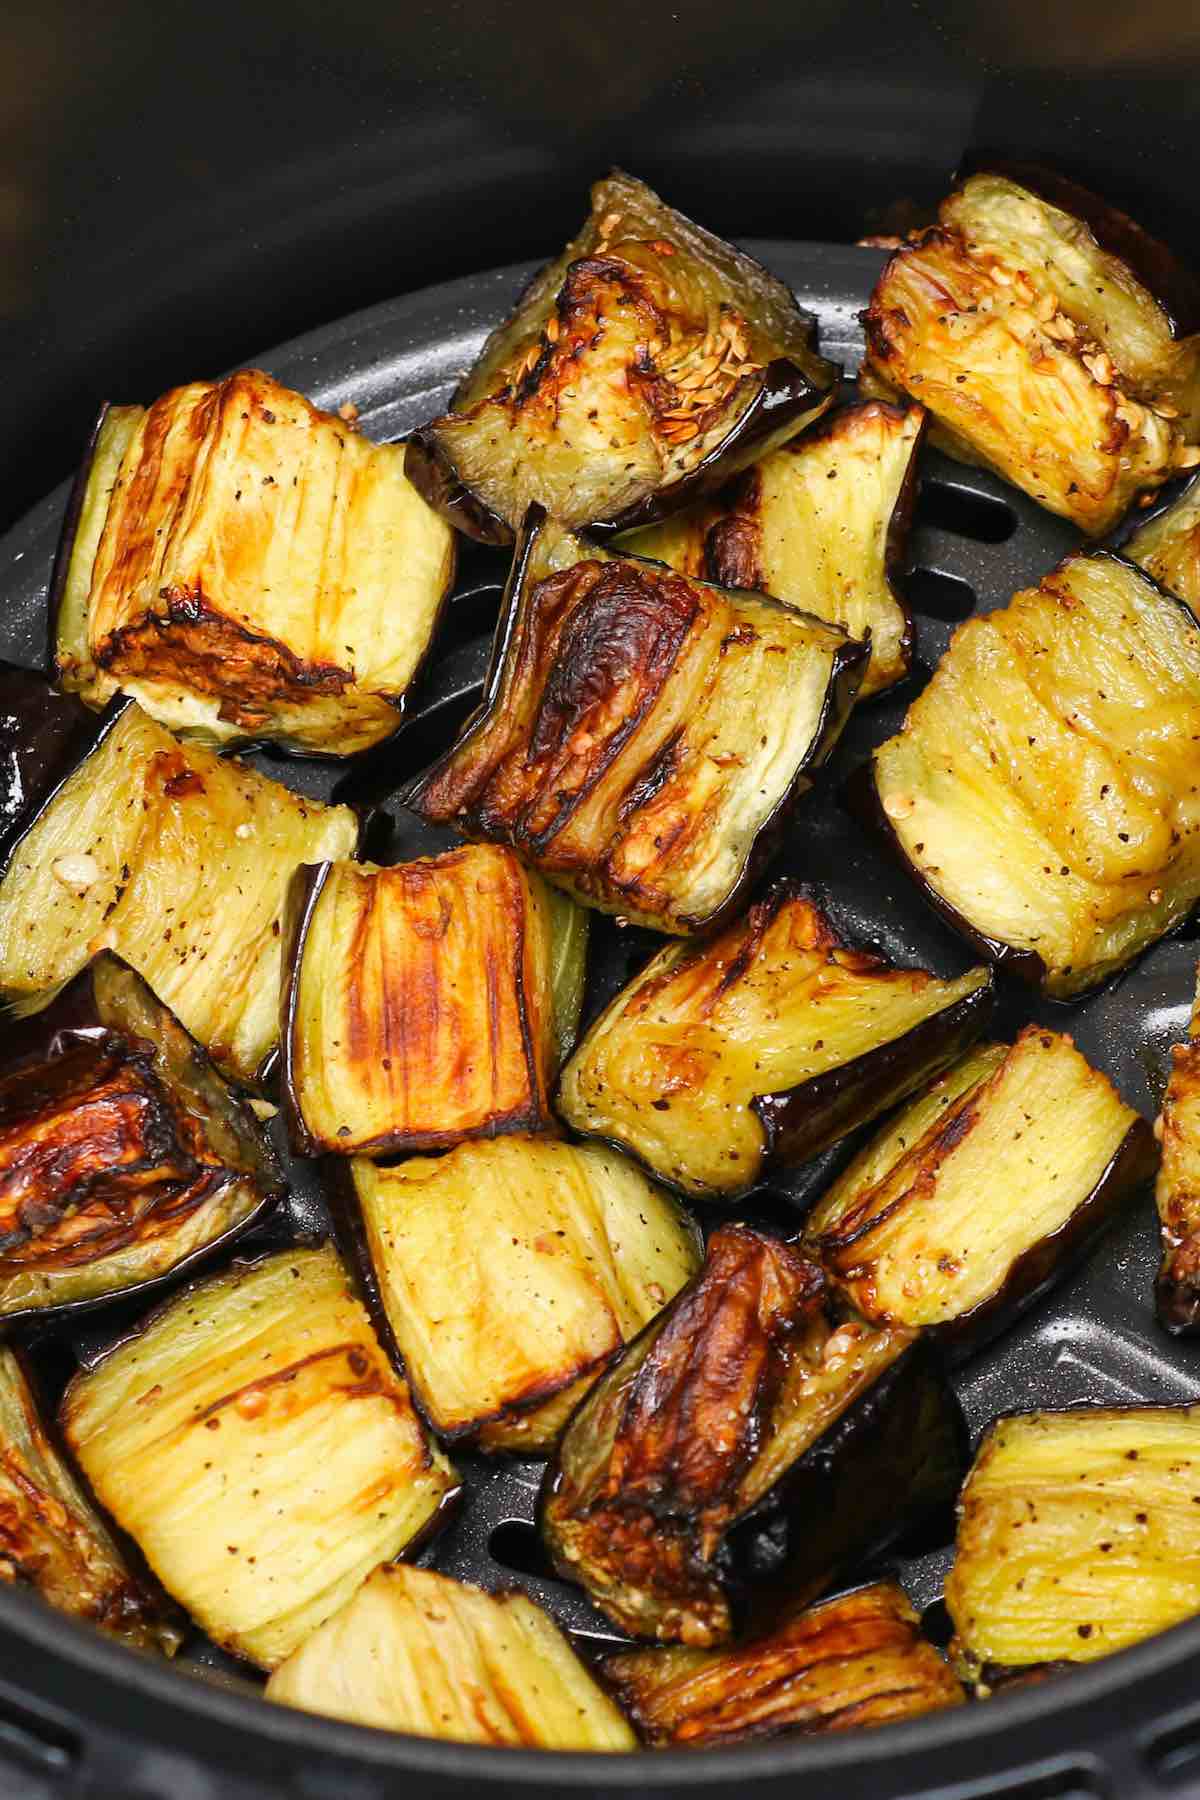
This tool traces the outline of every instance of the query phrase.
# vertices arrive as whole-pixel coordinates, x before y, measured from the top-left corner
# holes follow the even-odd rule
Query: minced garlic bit
[[[895,794],[886,796],[882,803],[883,808],[888,817],[897,820],[909,818],[916,809],[916,801],[913,796],[902,794]]]
[[[250,1097],[248,1103],[259,1122],[266,1122],[277,1116],[278,1108],[268,1101],[254,1097]]]
[[[82,890],[88,889],[101,878],[101,868],[95,857],[89,853],[70,853],[55,860],[51,866],[54,877],[66,887]]]
[[[248,821],[242,821],[236,826],[235,831],[236,837],[243,840],[247,839],[253,835],[253,825]]]

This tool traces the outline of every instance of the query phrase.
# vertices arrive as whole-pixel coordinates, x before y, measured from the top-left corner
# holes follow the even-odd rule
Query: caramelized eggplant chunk
[[[883,269],[866,315],[867,385],[888,396],[903,392],[922,402],[936,421],[935,441],[955,454],[990,466],[1048,508],[1097,536],[1111,529],[1136,496],[1200,460],[1194,445],[1200,426],[1200,337],[1177,337],[1170,314],[1119,253],[1103,245],[1086,220],[1001,174],[974,174],[941,204],[938,224],[895,252]]]
[[[874,786],[884,829],[931,903],[986,954],[1040,983],[1055,998],[1070,998],[1106,980],[1184,919],[1200,895],[1200,793],[1195,748],[1200,732],[1200,623],[1136,567],[1106,552],[1071,557],[1008,606],[960,625],[928,686],[909,710],[901,731],[874,752]]]
[[[560,1044],[573,1036],[585,942],[572,916],[580,910],[525,869],[511,851],[487,845],[468,845],[435,857],[386,868],[342,862],[299,871],[294,878],[284,936],[284,958],[291,971],[283,996],[284,1088],[293,1147],[301,1153],[392,1154],[449,1147],[468,1138],[542,1129],[551,1123],[547,1088],[557,1068]],[[562,954],[558,938],[567,937],[570,954]]]
[[[805,1246],[820,1261],[849,1305],[873,1323],[923,1329],[974,1345],[1005,1323],[1094,1243],[1119,1208],[1154,1173],[1155,1149],[1149,1124],[1124,1104],[1106,1076],[1089,1066],[1067,1037],[1030,1024],[1011,1047],[990,1044],[973,1050],[887,1125],[851,1164],[809,1215]]]
[[[128,1644],[173,1655],[182,1635],[161,1597],[131,1571],[110,1532],[48,1434],[26,1369],[14,1350],[0,1346],[0,1580],[31,1589],[50,1605],[96,1626]]]
[[[385,1169],[360,1159],[351,1166],[353,1198],[371,1285],[375,1287],[421,1408],[441,1438],[478,1434],[485,1448],[547,1450],[569,1410],[608,1362],[696,1272],[701,1262],[699,1233],[682,1209],[626,1160],[610,1150],[511,1136],[491,1143],[463,1145],[442,1158],[413,1160]]]
[[[768,1632],[732,1647],[706,1650],[671,1647],[620,1653],[605,1659],[601,1672],[648,1745],[695,1748],[790,1734],[814,1734],[898,1721],[964,1703],[963,1687],[931,1644],[922,1637],[918,1619],[898,1583],[882,1580],[808,1609],[790,1608]]]
[[[874,401],[842,409],[819,427],[755,464],[714,498],[625,539],[627,549],[663,561],[681,573],[728,586],[757,589],[844,628],[853,639],[870,642],[870,661],[858,696],[861,701],[906,677],[912,653],[912,620],[895,580],[904,561],[916,487],[916,459],[927,415],[919,405],[897,407]]]
[[[955,1629],[950,1656],[965,1679],[983,1693],[1011,1678],[1056,1665],[1093,1661],[1200,1612],[1200,1408],[1194,1407],[1144,1406],[1025,1414],[1001,1418],[986,1433],[961,1496],[955,1557],[944,1595]]]
[[[531,284],[511,317],[492,334],[453,399],[452,409],[410,439],[406,469],[419,491],[461,530],[489,542],[509,543],[529,504],[537,501],[567,526],[630,525],[672,512],[813,422],[833,400],[838,370],[816,352],[815,324],[786,286],[751,259],[673,210],[639,181],[618,172],[593,186],[591,214],[576,238]]]
[[[950,981],[845,946],[820,910],[789,884],[779,883],[739,921],[699,945],[670,945],[656,955],[596,1021],[563,1072],[558,1109],[575,1130],[617,1142],[654,1173],[692,1196],[730,1198],[757,1184],[773,1167],[804,1161],[887,1109],[952,1060],[985,1025],[991,1002],[991,976],[982,966]]]
[[[555,1750],[621,1751],[636,1748],[636,1739],[626,1720],[583,1665],[558,1627],[534,1601],[516,1591],[491,1594],[427,1570],[392,1564],[378,1569],[343,1608],[317,1631],[269,1678],[266,1699],[308,1711],[394,1731],[457,1742]]]
[[[204,1052],[131,968],[105,952],[43,1011],[8,1028],[0,1068],[0,1317],[94,1303],[159,1281],[247,1228],[285,1189],[280,1168],[252,1112],[225,1084]]]
[[[683,578],[654,563],[607,554],[533,513],[515,555],[483,703],[448,753],[404,792],[405,801],[427,821],[457,826],[466,836],[510,843],[545,875],[587,904],[668,933],[686,935],[714,924],[760,870],[786,817],[839,736],[863,673],[868,650],[836,628],[772,600]]]
[[[408,483],[402,445],[377,445],[259,371],[244,372],[171,390],[149,407],[108,408],[100,418],[64,536],[52,592],[57,673],[62,684],[98,709],[124,691],[164,725],[213,744],[266,739],[301,752],[346,755],[377,743],[398,729],[400,704],[428,649],[454,570],[454,534]]]
[[[1162,587],[1184,600],[1194,615],[1200,618],[1200,475],[1190,481],[1138,524],[1137,528],[1120,544],[1122,554],[1145,569]]]
[[[765,1584],[774,1603],[790,1595],[798,1605],[820,1592],[847,1561],[876,1552],[953,1495],[966,1462],[961,1414],[935,1358],[913,1334],[839,1317],[826,1302],[824,1276],[794,1248],[741,1224],[714,1232],[703,1270],[634,1341],[574,1413],[547,1474],[542,1503],[543,1539],[560,1574],[581,1584],[610,1618],[633,1635],[701,1645],[725,1642]]]
[[[132,702],[116,703],[93,730],[91,749],[41,805],[26,809],[0,864],[0,996],[22,1015],[40,1009],[101,950],[112,949],[136,969],[226,1074],[253,1082],[277,1043],[280,984],[279,934],[289,879],[298,864],[354,854],[360,824],[350,808],[321,805],[198,745],[183,745]]]
[[[1187,1042],[1172,1047],[1172,1065],[1156,1129],[1163,1151],[1155,1194],[1161,1229],[1162,1258],[1155,1289],[1156,1309],[1159,1322],[1171,1335],[1200,1335],[1200,987],[1198,983]]]
[[[297,1248],[239,1267],[175,1296],[137,1331],[69,1384],[60,1413],[65,1437],[99,1501],[141,1549],[153,1571],[217,1644],[265,1668],[274,1668],[344,1603],[379,1564],[419,1545],[457,1491],[454,1471],[425,1435],[404,1382],[394,1373],[332,1249]]]

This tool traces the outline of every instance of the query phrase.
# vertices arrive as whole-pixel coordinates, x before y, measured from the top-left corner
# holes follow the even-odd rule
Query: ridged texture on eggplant
[[[1002,1417],[987,1430],[962,1495],[954,1565],[947,1580],[945,1599],[956,1631],[950,1653],[964,1676],[986,1690],[1009,1672],[1051,1663],[1089,1662],[1160,1631],[1200,1610],[1200,1409],[1147,1406],[1113,1410],[1095,1408]]]
[[[1005,1312],[1037,1291],[1108,1224],[1116,1208],[1152,1175],[1155,1158],[1151,1130],[1064,1036],[1030,1024],[1013,1044],[977,1047],[900,1114],[863,1150],[811,1212],[805,1231],[806,1247],[831,1275],[848,1304],[867,1320],[915,1329],[937,1328],[954,1337],[1003,1323]]]
[[[621,1751],[636,1748],[636,1739],[624,1717],[583,1665],[556,1624],[529,1597],[514,1591],[490,1594],[426,1570],[391,1564],[376,1571],[355,1596],[272,1675],[265,1693],[269,1700],[365,1725],[451,1741],[553,1750]]]
[[[617,1152],[513,1136],[492,1143],[462,1146],[445,1157],[415,1159],[387,1169],[356,1159],[351,1172],[374,1279],[416,1395],[439,1436],[454,1436],[492,1425],[485,1442],[546,1449],[561,1423],[544,1404],[568,1390],[576,1401],[599,1369],[695,1274],[702,1260],[698,1232],[682,1209]]]
[[[1194,614],[1200,617],[1200,480],[1199,476],[1187,483],[1183,490],[1149,516],[1121,545],[1122,553],[1143,568],[1164,588],[1183,599]]]
[[[1174,1335],[1200,1334],[1200,986],[1199,982],[1187,1041],[1172,1047],[1172,1066],[1156,1128],[1163,1149],[1156,1190],[1156,1200],[1161,1226],[1162,1260],[1156,1283],[1156,1309],[1160,1324]]]
[[[557,1068],[560,1042],[573,1035],[573,1021],[563,1015],[580,1000],[577,965],[585,946],[571,924],[572,902],[559,900],[509,849],[470,844],[438,856],[385,868],[344,862],[296,874],[289,904],[283,956],[291,969],[283,1000],[284,1082],[293,1144],[303,1152],[392,1154],[452,1146],[468,1138],[542,1129],[551,1123],[547,1088]],[[570,954],[556,954],[556,925],[570,940]]]
[[[404,446],[377,445],[258,370],[173,389],[148,408],[113,408],[100,420],[75,533],[62,545],[55,655],[60,681],[98,708],[123,690],[163,724],[213,743],[266,738],[303,750],[346,755],[392,734],[400,722],[396,707],[424,657],[454,571],[453,532],[417,493],[404,475]]]
[[[780,883],[741,920],[699,945],[669,945],[619,994],[592,1027],[563,1072],[558,1107],[575,1130],[619,1142],[663,1178],[694,1195],[732,1196],[752,1186],[776,1163],[802,1161],[881,1113],[950,1061],[985,1024],[991,981],[982,967],[949,981],[843,945],[828,919],[805,897]]]
[[[748,257],[668,207],[642,183],[617,171],[592,187],[592,212],[576,239],[532,283],[510,318],[494,332],[454,397],[454,408],[414,435],[407,466],[418,487],[464,530],[493,541],[506,542],[534,501],[571,527],[660,515],[684,503],[699,487],[722,479],[809,424],[831,404],[837,379],[836,367],[817,354],[814,323],[783,284]]]
[[[423,1431],[404,1383],[393,1371],[332,1249],[296,1248],[232,1270],[179,1295],[68,1387],[61,1415],[65,1438],[99,1499],[138,1545],[154,1572],[217,1644],[265,1668],[274,1668],[344,1603],[379,1564],[412,1548],[431,1528],[456,1487],[454,1472]]]
[[[235,761],[225,760],[197,744],[183,745],[132,702],[107,717],[89,754],[28,824],[0,875],[0,994],[19,1014],[39,1009],[100,950],[113,949],[137,971],[227,1074],[252,1081],[277,1042],[280,983],[280,927],[289,878],[298,864],[353,854],[360,829],[354,812],[300,796]]]
[[[106,952],[41,1013],[9,1028],[0,1067],[0,1316],[93,1302],[157,1280],[244,1226],[285,1190],[281,1170],[251,1110],[231,1092],[203,1051],[131,968]]]
[[[842,627],[857,641],[870,637],[870,660],[858,697],[863,700],[905,678],[911,663],[912,623],[907,609],[893,582],[905,555],[916,482],[916,459],[926,417],[923,407],[869,402],[841,410],[820,426],[755,464],[714,498],[627,538],[627,549],[663,561],[682,573],[724,585],[760,590]]]
[[[866,316],[867,385],[889,397],[901,390],[921,402],[936,420],[935,440],[952,453],[987,464],[1046,506],[1097,536],[1111,529],[1140,491],[1153,488],[1200,459],[1191,445],[1200,427],[1200,338],[1175,339],[1169,314],[1121,258],[1101,246],[1085,222],[1003,175],[974,174],[941,204],[938,224],[893,254],[879,278]]]
[[[790,1734],[814,1734],[893,1722],[964,1703],[963,1687],[932,1645],[922,1637],[918,1618],[897,1582],[882,1581],[807,1609],[789,1609],[771,1631],[726,1649],[657,1648],[607,1657],[601,1672],[648,1744],[661,1747],[712,1747],[725,1743]]]
[[[691,581],[641,559],[612,556],[533,513],[515,555],[484,702],[452,749],[406,791],[407,802],[427,821],[453,824],[467,835],[509,843],[551,879],[586,903],[663,931],[685,935],[711,924],[758,869],[787,805],[811,785],[811,773],[830,751],[849,711],[868,652],[839,630],[766,598]]]
[[[1200,737],[1200,626],[1181,602],[1168,595],[1135,566],[1107,553],[1071,557],[1004,608],[960,625],[931,682],[909,710],[902,730],[874,753],[874,781],[886,823],[911,871],[935,904],[984,951],[1037,975],[1055,998],[1071,997],[1105,980],[1186,917],[1200,894],[1200,794],[1194,746]]]
[[[167,1607],[130,1570],[109,1531],[45,1429],[29,1379],[19,1358],[9,1347],[0,1347],[0,1580],[31,1589],[52,1606],[92,1624],[133,1646],[175,1654],[182,1636]]]

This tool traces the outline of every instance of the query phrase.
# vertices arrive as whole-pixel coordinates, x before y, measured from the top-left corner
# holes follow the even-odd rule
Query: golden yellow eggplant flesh
[[[1200,989],[1198,985],[1187,1041],[1172,1046],[1172,1065],[1156,1128],[1161,1144],[1162,1156],[1156,1188],[1162,1251],[1155,1292],[1158,1322],[1173,1335],[1191,1336],[1200,1331]]]

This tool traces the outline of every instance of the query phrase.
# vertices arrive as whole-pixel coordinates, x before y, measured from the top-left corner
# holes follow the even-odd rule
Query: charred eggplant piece
[[[672,944],[657,954],[596,1021],[563,1072],[558,1105],[563,1117],[578,1131],[620,1144],[662,1179],[694,1196],[730,1198],[754,1186],[773,1168],[804,1161],[893,1105],[953,1059],[986,1024],[993,985],[985,967],[948,981],[846,946],[817,906],[789,884],[779,883],[741,919],[699,945]]]
[[[1134,565],[1108,553],[1073,556],[1004,608],[960,625],[932,680],[909,710],[902,730],[874,753],[874,815],[928,900],[979,949],[1063,999],[1077,995],[1107,979],[1185,918],[1200,895],[1200,790],[1195,773],[1195,744],[1200,734],[1200,626],[1182,602],[1167,594]]]
[[[963,1687],[934,1648],[921,1634],[919,1621],[899,1584],[885,1580],[804,1610],[792,1608],[769,1632],[733,1647],[707,1650],[672,1647],[620,1653],[605,1660],[601,1672],[647,1743],[657,1747],[699,1748],[790,1734],[813,1734],[888,1723],[964,1703]]]
[[[1104,232],[1094,232],[1102,205],[1089,195],[1092,217],[1050,199],[1002,173],[974,174],[942,203],[937,225],[897,251],[884,267],[866,314],[866,385],[889,397],[905,392],[926,406],[936,423],[934,440],[953,454],[989,465],[1045,506],[1096,536],[1111,529],[1136,496],[1200,461],[1200,337],[1179,337],[1169,311]]]
[[[1156,1190],[1156,1200],[1161,1230],[1162,1258],[1155,1289],[1156,1312],[1160,1325],[1174,1336],[1193,1336],[1200,1332],[1200,987],[1199,983],[1187,1042],[1173,1046],[1171,1070],[1156,1128],[1163,1149]]]
[[[234,1269],[176,1296],[122,1343],[71,1381],[60,1412],[65,1439],[99,1500],[138,1546],[161,1581],[218,1645],[265,1668],[273,1669],[344,1603],[379,1564],[420,1545],[457,1491],[454,1471],[427,1437],[333,1250],[295,1248]]]
[[[376,744],[398,729],[403,698],[428,649],[454,570],[454,534],[415,491],[404,474],[404,447],[375,444],[258,370],[173,389],[149,407],[105,408],[79,477],[51,589],[57,679],[97,709],[123,691],[163,724],[214,745],[263,740],[303,753],[344,756]]]
[[[751,467],[713,499],[625,539],[626,548],[663,561],[681,573],[723,585],[760,590],[845,629],[853,639],[870,642],[870,660],[858,697],[866,699],[900,681],[910,672],[913,621],[896,583],[905,557],[916,486],[916,460],[927,416],[920,405],[897,407],[874,401],[842,409],[822,424]]]
[[[686,935],[714,925],[760,870],[784,819],[838,739],[860,681],[868,651],[839,630],[770,599],[689,580],[650,562],[600,551],[533,512],[515,555],[482,705],[448,753],[404,792],[404,800],[427,821],[454,825],[467,836],[509,843],[545,875],[584,903],[668,933]]]
[[[423,1411],[440,1437],[479,1436],[485,1448],[549,1449],[568,1411],[609,1361],[697,1271],[702,1261],[698,1230],[683,1210],[623,1157],[600,1148],[510,1136],[385,1168],[361,1159],[351,1164],[351,1200],[366,1256],[366,1268]]]
[[[1017,1415],[996,1420],[984,1437],[962,1494],[954,1564],[946,1582],[945,1601],[956,1630],[950,1654],[963,1677],[981,1692],[1051,1667],[1091,1661],[1159,1632],[1200,1610],[1200,1408],[1142,1406]]]
[[[621,1751],[636,1748],[635,1736],[620,1712],[583,1665],[556,1624],[529,1597],[514,1591],[491,1594],[423,1569],[391,1564],[377,1570],[350,1601],[273,1673],[265,1692],[268,1700],[360,1724],[443,1740],[553,1750]]]
[[[988,1045],[972,1050],[927,1092],[904,1108],[858,1156],[813,1210],[806,1225],[805,1246],[829,1273],[846,1303],[873,1323],[934,1331],[949,1340],[974,1347],[1040,1294],[1088,1250],[1124,1203],[1152,1177],[1156,1154],[1149,1124],[1123,1103],[1107,1077],[1090,1066],[1067,1037],[1030,1024],[1012,1046]]]
[[[740,1224],[714,1233],[703,1271],[632,1343],[574,1413],[547,1473],[542,1502],[542,1536],[560,1574],[583,1585],[606,1614],[632,1635],[702,1646],[726,1641],[766,1590],[773,1605],[813,1599],[846,1563],[879,1550],[953,1495],[966,1462],[962,1418],[936,1358],[912,1334],[839,1318],[826,1303],[824,1276],[793,1247]]]
[[[506,543],[535,501],[568,526],[631,526],[676,510],[803,429],[825,411],[834,397],[838,370],[817,353],[814,320],[797,306],[790,290],[757,263],[667,206],[645,184],[617,171],[592,189],[592,212],[577,237],[531,284],[509,319],[493,333],[453,399],[453,409],[413,435],[405,468],[419,491],[460,529],[487,542]]]
[[[277,1043],[280,982],[279,934],[289,879],[299,864],[354,854],[360,825],[351,808],[323,806],[196,744],[182,744],[132,702],[117,702],[93,728],[90,749],[74,767],[62,766],[50,795],[24,810],[0,856],[0,995],[20,1016],[39,1010],[101,950],[111,949],[136,969],[227,1076],[254,1081]],[[56,715],[61,704],[43,682],[47,715]],[[39,715],[32,705],[26,716],[33,725]]]
[[[155,1285],[240,1235],[283,1193],[285,1185],[278,1163],[249,1106],[234,1095],[204,1052],[132,969],[105,952],[44,1010],[7,1028],[0,1070],[0,1318],[89,1306]]]
[[[289,897],[283,957],[291,971],[283,996],[284,1089],[292,1142],[297,1152],[390,1155],[451,1147],[469,1138],[539,1130],[551,1124],[548,1096],[561,1044],[574,1036],[586,942],[572,918],[579,910],[524,868],[511,850],[472,844],[437,856],[388,868],[341,862],[298,871]]]

